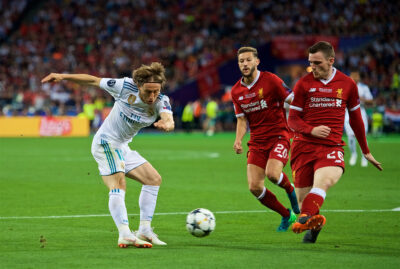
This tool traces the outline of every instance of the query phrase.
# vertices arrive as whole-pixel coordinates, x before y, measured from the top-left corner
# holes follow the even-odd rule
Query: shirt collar
[[[241,85],[242,85],[248,88],[249,89],[255,85],[258,80],[260,76],[260,72],[261,71],[257,70],[257,75],[253,82],[252,83],[248,85],[243,82],[243,76],[241,80]]]
[[[331,77],[326,80],[322,79],[319,80],[325,85],[327,85],[334,77],[336,73],[336,68],[334,67],[332,67],[332,71],[333,69]]]

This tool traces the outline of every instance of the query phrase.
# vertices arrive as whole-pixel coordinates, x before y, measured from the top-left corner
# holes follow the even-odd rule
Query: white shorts
[[[131,150],[127,144],[114,145],[104,140],[99,140],[93,139],[91,151],[94,158],[98,164],[98,168],[100,172],[100,175],[105,176],[114,174],[118,172],[122,172],[127,173],[130,171],[147,162],[137,151]]]

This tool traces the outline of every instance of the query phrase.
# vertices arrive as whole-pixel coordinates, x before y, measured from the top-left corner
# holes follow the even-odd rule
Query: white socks
[[[348,135],[348,145],[351,155],[353,155],[357,156],[356,141],[356,139],[354,135],[350,135],[349,137]]]
[[[140,215],[140,222],[139,231],[142,232],[146,232],[150,230],[151,228],[151,221],[153,217],[156,205],[156,204],[158,193],[160,186],[143,185],[142,188],[139,199]]]
[[[320,196],[324,199],[326,198],[326,194],[325,190],[318,188],[313,187],[310,191],[310,193],[312,193]]]
[[[128,219],[127,212],[125,204],[125,191],[121,189],[112,189],[109,193],[109,209],[112,217],[118,229],[120,238],[121,237],[127,237],[131,235],[131,232],[130,232]]]

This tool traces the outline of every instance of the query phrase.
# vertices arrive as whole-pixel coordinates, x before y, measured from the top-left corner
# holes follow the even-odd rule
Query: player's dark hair
[[[312,54],[319,52],[319,51],[323,53],[326,59],[327,58],[335,57],[335,54],[333,46],[328,42],[324,41],[321,41],[316,43],[308,49],[308,52]]]
[[[256,48],[252,47],[241,47],[237,52],[237,56],[238,56],[243,53],[248,52],[252,52],[254,56],[254,57],[258,58],[258,53]]]
[[[165,85],[166,81],[165,73],[165,69],[163,65],[158,62],[154,62],[149,65],[143,65],[139,68],[135,69],[132,73],[132,77],[135,82],[138,86],[142,86],[145,83],[160,83],[162,88]]]

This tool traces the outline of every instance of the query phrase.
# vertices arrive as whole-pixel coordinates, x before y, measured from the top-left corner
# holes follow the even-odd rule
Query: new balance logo
[[[309,92],[316,92],[316,88],[310,88]]]

